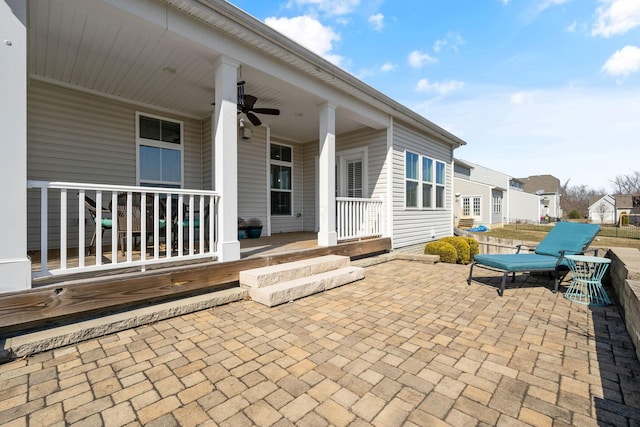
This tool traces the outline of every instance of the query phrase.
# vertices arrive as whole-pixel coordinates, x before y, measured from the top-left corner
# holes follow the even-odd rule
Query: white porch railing
[[[357,239],[383,236],[385,233],[385,220],[384,201],[380,199],[352,198],[341,197],[337,197],[337,239],[342,240]]]
[[[37,277],[140,266],[143,271],[147,265],[171,261],[180,261],[201,258],[213,258],[218,257],[216,239],[218,194],[212,191],[63,182],[28,181],[30,208],[40,212],[30,212],[30,228],[34,228],[34,216],[39,215],[40,270],[31,272],[33,277]],[[87,243],[95,231],[95,244],[89,247],[95,246],[95,258],[86,254]],[[134,253],[134,238],[140,238],[140,253]],[[59,259],[49,259],[49,250],[59,251]],[[106,231],[105,240],[110,240],[110,251],[104,250],[103,235]],[[71,248],[77,248],[77,260],[68,256]],[[91,202],[95,206],[94,210],[89,209]],[[152,245],[147,245],[150,237],[153,241]],[[38,199],[32,192],[39,192]]]

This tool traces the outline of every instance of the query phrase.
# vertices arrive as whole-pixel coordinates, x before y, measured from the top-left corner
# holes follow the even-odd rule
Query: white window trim
[[[361,147],[342,151],[337,153],[336,153],[338,168],[338,194],[342,197],[346,197],[347,191],[347,183],[346,179],[347,173],[347,162],[351,160],[361,160],[363,169],[362,174],[362,190],[364,198],[368,197],[369,192],[368,189],[368,147]]]
[[[268,193],[269,216],[281,218],[292,217],[294,216],[294,178],[295,164],[294,159],[295,155],[294,146],[276,141],[269,141],[266,154],[269,167],[268,168],[268,179],[267,183]],[[271,164],[282,166],[286,166],[291,167],[291,189],[271,189]],[[271,192],[275,190],[281,192],[287,192],[291,193],[291,212],[289,215],[285,214],[275,214],[271,213]],[[291,150],[291,162],[276,160],[271,159],[271,145],[277,145],[290,148]]]
[[[184,147],[185,143],[184,138],[184,123],[183,121],[138,111],[135,111],[135,139],[136,181],[136,185],[140,187],[140,147],[141,145],[159,148],[172,149],[180,152],[181,165],[180,188],[184,188],[184,165],[185,161],[184,156]],[[180,124],[180,144],[168,143],[160,141],[146,139],[140,137],[140,127],[139,129],[140,116],[143,116]],[[157,184],[171,184],[164,181],[144,181],[147,182]]]
[[[446,210],[447,208],[446,188],[447,182],[447,163],[428,156],[422,155],[410,150],[404,150],[403,158],[404,162],[403,176],[404,190],[404,210],[422,210],[427,211]],[[418,156],[418,179],[416,180],[407,178],[406,174],[407,170],[407,165],[406,161],[407,157],[407,152]],[[408,207],[407,205],[406,182],[418,182],[417,207]],[[424,183],[431,185],[431,193],[432,207],[423,207],[422,187]],[[433,173],[430,181],[423,181],[423,159],[430,159],[432,162]],[[438,184],[436,178],[437,163],[440,163],[444,165],[444,184]],[[444,194],[443,198],[444,204],[441,208],[436,206],[436,191],[437,187],[442,187],[444,190]]]

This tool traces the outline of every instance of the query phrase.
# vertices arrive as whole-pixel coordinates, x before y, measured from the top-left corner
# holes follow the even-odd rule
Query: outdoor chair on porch
[[[183,218],[182,223],[179,223],[178,218],[178,209],[175,209],[171,223],[172,223],[172,250],[178,250],[178,230],[181,226],[183,229],[183,243],[188,237],[188,233],[190,218],[189,205],[185,203],[182,204],[183,212]],[[208,246],[209,242],[209,205],[206,205],[204,211],[204,223],[202,224],[205,228],[205,245]],[[201,227],[199,212],[195,211],[194,214],[193,224],[195,237],[199,236],[197,230]]]
[[[581,255],[585,252],[600,230],[599,225],[564,222],[558,222],[535,249],[534,253],[519,253],[521,248],[519,244],[515,254],[479,254],[474,257],[474,261],[471,265],[467,282],[470,286],[472,279],[473,270],[475,266],[503,273],[501,285],[498,294],[502,297],[506,284],[507,274],[512,273],[512,282],[515,281],[515,272],[545,272],[554,273],[555,277],[554,292],[557,292],[561,278],[569,271],[569,265],[564,256],[571,255]]]
[[[97,222],[97,205],[95,201],[89,197],[85,195],[85,206],[96,227],[94,230],[92,238],[89,246],[87,250],[87,255],[91,255],[91,250],[96,242]],[[111,212],[107,209],[101,207],[101,233],[104,238],[104,231],[112,228],[113,221],[111,217]],[[109,218],[105,217],[109,215]]]
[[[136,247],[135,239],[138,239],[141,251],[146,249],[149,239],[154,236],[154,195],[150,194],[146,194],[145,205],[145,224],[146,230],[144,239],[142,235],[142,223],[141,194],[133,194],[131,212],[131,234],[134,241],[134,247]],[[126,255],[126,251],[125,240],[128,232],[127,227],[127,193],[118,195],[117,217],[118,219],[118,227],[119,247],[123,255]],[[162,231],[166,226],[166,220],[164,219],[165,209],[164,201],[160,200],[159,206],[158,219],[159,227]]]

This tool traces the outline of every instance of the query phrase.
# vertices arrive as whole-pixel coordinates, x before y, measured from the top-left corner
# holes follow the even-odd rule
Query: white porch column
[[[337,244],[336,220],[335,173],[335,114],[336,106],[330,103],[325,103],[320,106],[319,119],[319,219],[318,246],[329,246]]]
[[[215,163],[215,191],[219,192],[221,197],[218,209],[218,245],[220,261],[231,261],[240,259],[240,245],[237,235],[237,214],[238,210],[237,181],[238,163],[237,154],[237,70],[240,64],[234,60],[220,55],[216,65],[215,84],[214,141]]]
[[[27,34],[26,3],[22,0],[0,0],[0,94],[0,112],[0,127],[3,131],[2,156],[0,156],[0,199],[3,203],[0,207],[0,269],[0,292],[6,292],[31,288],[31,263],[27,256],[27,214],[26,191],[27,169],[27,115],[26,111],[27,87]]]

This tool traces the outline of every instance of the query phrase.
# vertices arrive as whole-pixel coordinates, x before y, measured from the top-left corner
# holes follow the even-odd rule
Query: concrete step
[[[350,258],[346,256],[332,255],[313,258],[287,263],[275,265],[243,271],[239,272],[239,281],[241,286],[247,288],[260,288],[309,276],[349,266],[350,262]]]
[[[102,336],[161,320],[242,300],[247,296],[247,290],[238,287],[234,287],[164,303],[155,304],[144,307],[102,316],[97,315],[93,318],[64,325],[55,326],[45,329],[22,333],[7,337],[0,341],[0,364],[17,357],[21,357],[77,343],[85,340]]]
[[[364,269],[361,267],[348,266],[337,269],[316,274],[262,287],[253,287],[249,289],[249,296],[255,301],[270,307],[295,300],[312,294],[320,292],[362,279],[364,278]]]

